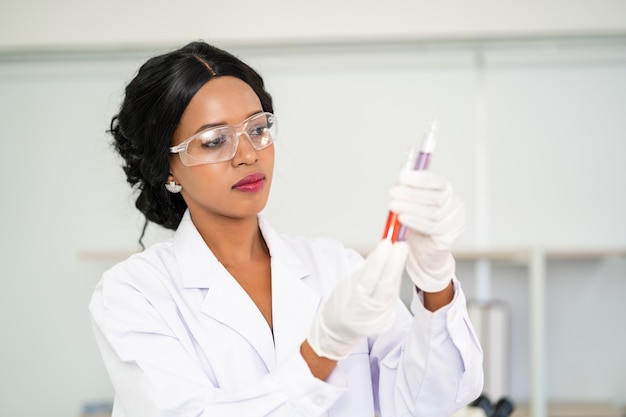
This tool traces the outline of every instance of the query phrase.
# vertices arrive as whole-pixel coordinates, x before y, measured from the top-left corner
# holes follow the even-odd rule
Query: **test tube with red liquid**
[[[432,155],[436,146],[438,129],[438,121],[434,120],[426,131],[421,144],[420,148],[412,148],[409,152],[403,169],[407,171],[412,170],[424,170],[428,169]],[[398,219],[398,215],[394,212],[390,210],[387,220],[383,235],[383,239],[389,239],[393,242],[405,240],[406,235],[406,227],[401,225]]]

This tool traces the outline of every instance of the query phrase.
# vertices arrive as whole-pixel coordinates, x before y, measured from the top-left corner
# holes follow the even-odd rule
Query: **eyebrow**
[[[200,132],[210,128],[224,126],[228,126],[228,123],[224,122],[219,122],[215,123],[211,123],[205,124],[203,125],[194,132],[194,135]],[[263,113],[263,109],[259,111],[255,111],[249,114],[245,117],[244,121],[253,116],[258,114]]]

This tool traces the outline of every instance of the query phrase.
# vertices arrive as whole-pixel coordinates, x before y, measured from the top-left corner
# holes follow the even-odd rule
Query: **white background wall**
[[[313,2],[279,0],[263,1],[237,0],[221,1],[182,0],[175,5],[165,0],[110,0],[106,2],[86,2],[78,0],[64,0],[53,2],[34,0],[13,1],[4,0],[0,17],[0,47],[7,49],[54,47],[68,47],[121,46],[186,42],[190,39],[209,36],[215,41],[250,43],[277,41],[299,44],[304,41],[348,39],[431,38],[463,38],[481,36],[523,36],[622,33],[626,28],[626,3],[621,0],[529,0],[521,2],[489,0],[448,0],[442,1],[412,0],[320,0]]]
[[[119,260],[114,256],[98,260],[82,258],[87,251],[134,250],[142,222],[105,133],[125,84],[148,55],[200,37],[231,49],[261,71],[273,96],[281,125],[274,187],[266,215],[283,232],[335,237],[356,248],[370,248],[380,235],[386,212],[387,189],[392,186],[403,151],[415,141],[431,117],[441,118],[441,141],[431,168],[447,176],[467,203],[469,224],[458,248],[491,247],[605,248],[626,246],[626,168],[622,162],[626,149],[626,1],[495,2],[313,2],[179,2],[175,7],[166,2],[112,1],[99,5],[67,1],[53,3],[29,1],[0,4],[0,139],[4,153],[0,174],[6,187],[0,208],[1,281],[5,290],[0,293],[0,415],[39,416],[78,416],[84,403],[112,397],[112,391],[92,339],[86,305],[101,272]],[[620,321],[625,316],[626,264],[622,258],[590,261],[552,262],[548,265],[547,348],[548,398],[626,403],[626,331]],[[528,398],[528,322],[526,270],[514,265],[496,265],[493,271],[493,296],[509,302],[513,314],[511,394],[520,402]],[[476,289],[473,265],[461,262],[458,273],[470,297]],[[311,114],[319,115],[325,129],[311,128]],[[149,242],[165,234],[151,227]]]

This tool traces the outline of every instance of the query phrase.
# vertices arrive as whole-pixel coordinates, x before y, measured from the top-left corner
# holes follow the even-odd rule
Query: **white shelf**
[[[521,262],[526,263],[530,261],[533,252],[538,250],[542,252],[547,260],[598,260],[617,257],[626,257],[626,248],[545,248],[543,249],[519,248],[517,249],[462,249],[454,251],[454,255],[457,261],[480,261],[478,260],[509,262]]]
[[[625,414],[620,409],[608,403],[564,402],[549,402],[546,409],[548,417],[621,417]],[[530,417],[528,406],[525,404],[517,405],[511,417]]]
[[[133,254],[140,251],[126,250],[111,250],[107,249],[105,250],[85,250],[77,252],[77,258],[81,261],[103,261],[120,262],[124,260]]]

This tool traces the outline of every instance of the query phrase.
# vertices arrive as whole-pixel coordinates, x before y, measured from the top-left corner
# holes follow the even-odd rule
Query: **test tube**
[[[404,165],[403,169],[407,171],[412,170],[424,170],[428,169],[432,155],[436,146],[438,130],[438,121],[434,119],[426,131],[421,144],[419,148],[411,148]],[[406,235],[406,227],[402,226],[399,222],[397,213],[390,211],[388,216],[383,235],[383,239],[389,239],[393,242],[405,240]]]

